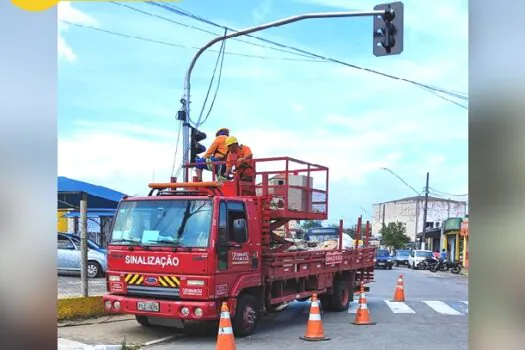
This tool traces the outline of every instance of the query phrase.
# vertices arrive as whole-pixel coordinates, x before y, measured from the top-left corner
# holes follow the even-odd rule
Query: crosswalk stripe
[[[388,300],[384,300],[385,304],[386,303],[393,313],[400,314],[414,314],[415,312],[414,310],[409,307],[406,303],[402,302],[393,302]]]
[[[424,303],[437,312],[444,315],[463,315],[462,313],[454,309],[445,303],[440,301],[423,301],[423,303]]]
[[[351,302],[349,306],[348,311],[349,314],[353,314],[357,313],[357,311],[359,303],[355,301]]]

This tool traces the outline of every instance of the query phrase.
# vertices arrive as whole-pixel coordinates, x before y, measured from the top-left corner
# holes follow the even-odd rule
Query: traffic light
[[[381,4],[374,7],[374,10],[385,10],[383,15],[374,16],[373,53],[377,57],[382,56],[400,54],[403,50],[403,2],[394,2],[396,3],[385,4]]]
[[[189,127],[191,128],[191,138],[190,157],[190,162],[195,162],[197,155],[201,153],[206,151],[206,147],[203,145],[199,143],[199,142],[203,140],[207,137],[205,133],[200,131],[193,127]]]

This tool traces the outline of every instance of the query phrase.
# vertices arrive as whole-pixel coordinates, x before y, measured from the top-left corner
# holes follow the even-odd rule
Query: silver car
[[[58,233],[57,260],[57,265],[58,273],[80,273],[81,269],[81,253],[79,240],[74,240],[66,234],[62,234]],[[95,242],[88,242],[88,255],[87,274],[89,278],[103,277],[107,269],[107,256],[105,250],[101,249],[97,250],[90,248],[89,245],[93,246]]]

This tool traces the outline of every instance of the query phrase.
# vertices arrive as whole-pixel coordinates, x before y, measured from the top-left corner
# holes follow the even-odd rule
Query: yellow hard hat
[[[232,145],[236,143],[238,143],[238,141],[236,137],[232,136],[231,136],[226,139],[226,146],[228,146]]]
[[[216,132],[216,136],[223,135],[224,135],[228,136],[230,131],[229,130],[228,128],[221,128]]]

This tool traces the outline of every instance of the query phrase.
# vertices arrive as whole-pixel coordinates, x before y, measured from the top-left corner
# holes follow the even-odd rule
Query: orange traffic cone
[[[300,337],[300,339],[308,341],[319,341],[330,340],[330,338],[325,337],[320,314],[319,302],[317,298],[317,294],[313,293],[312,299],[307,327],[304,337]]]
[[[403,280],[403,276],[401,275],[399,275],[399,277],[397,281],[397,284],[393,299],[392,301],[395,302],[404,302],[405,300],[404,287]]]
[[[226,302],[222,302],[221,311],[217,342],[216,350],[235,350],[236,348],[232,327],[230,319],[230,315],[227,304]]]
[[[376,323],[371,320],[369,311],[367,306],[366,297],[364,291],[364,286],[362,282],[361,284],[361,293],[359,301],[359,305],[356,313],[356,317],[354,322],[352,323],[355,325],[373,325]]]

